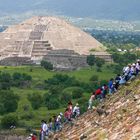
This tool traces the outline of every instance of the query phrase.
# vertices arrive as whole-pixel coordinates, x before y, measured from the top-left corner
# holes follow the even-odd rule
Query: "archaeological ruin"
[[[104,59],[108,62],[112,61],[111,55],[107,53],[103,45],[91,36],[78,28],[71,25],[64,20],[59,18],[53,17],[34,17],[18,25],[10,26],[12,27],[7,28],[4,32],[0,33],[0,65],[9,65],[16,66],[21,65],[40,64],[40,61],[44,59],[49,61],[53,64],[56,69],[69,69],[71,70],[87,66],[86,60],[86,56],[90,54],[90,50],[94,49],[94,52],[91,52],[96,56]]]

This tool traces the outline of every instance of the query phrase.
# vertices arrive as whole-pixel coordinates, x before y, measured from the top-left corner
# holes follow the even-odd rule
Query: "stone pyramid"
[[[105,52],[105,50],[102,46],[102,44],[95,39],[93,37],[82,31],[78,28],[71,25],[64,20],[56,17],[34,17],[18,25],[15,25],[10,27],[6,30],[4,32],[0,33],[0,60],[7,59],[7,58],[16,57],[31,58],[31,60],[40,60],[45,56],[47,55],[49,51],[63,49],[72,50],[79,54],[84,55],[85,55],[89,54],[90,50],[94,49],[94,51],[101,52]]]

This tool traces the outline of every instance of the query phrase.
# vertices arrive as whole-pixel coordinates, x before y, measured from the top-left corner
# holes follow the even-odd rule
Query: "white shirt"
[[[140,66],[138,62],[136,65],[136,67],[139,71],[140,70]]]
[[[78,111],[79,109],[78,105],[77,107],[76,105],[73,110],[73,113]]]
[[[48,127],[46,123],[45,122],[42,126],[43,133],[44,131],[45,133],[48,129]]]
[[[61,118],[62,119],[61,115],[58,115],[57,120],[55,121],[60,122]]]

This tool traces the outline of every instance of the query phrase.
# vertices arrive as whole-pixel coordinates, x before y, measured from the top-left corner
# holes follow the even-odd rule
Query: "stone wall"
[[[0,65],[7,66],[16,66],[25,65],[29,65],[33,64],[33,60],[32,62],[31,59],[27,57],[7,57],[9,58],[5,58],[1,60],[0,61]]]
[[[43,59],[47,61],[51,62],[56,70],[73,70],[81,68],[86,67],[88,66],[87,61],[87,56],[85,55],[81,55],[77,53],[76,54],[73,50],[69,50],[63,49],[61,50],[53,50],[48,53]],[[97,57],[104,59],[107,62],[112,62],[112,60],[111,55],[103,54],[99,54],[97,55],[94,56]]]
[[[15,136],[4,135],[0,135],[0,140],[25,140],[27,139],[23,136],[19,136],[13,135]]]
[[[65,50],[58,50],[50,51],[43,59],[47,61],[51,62],[56,70],[74,70],[79,68],[86,67],[88,66],[86,62],[86,56],[82,55],[80,55],[71,50],[67,50],[63,49]]]

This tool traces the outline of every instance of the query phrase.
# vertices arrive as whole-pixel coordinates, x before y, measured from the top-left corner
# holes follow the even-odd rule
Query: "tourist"
[[[100,86],[95,92],[95,98],[98,99],[102,99],[102,88]]]
[[[136,67],[136,74],[137,76],[140,70],[140,60],[137,60]]]
[[[42,122],[41,127],[40,140],[45,140],[46,135],[47,137],[48,131],[48,127],[45,121],[43,120],[42,119],[41,124]]]
[[[53,125],[52,118],[49,119],[48,129],[49,127],[49,132],[52,132],[53,130]]]
[[[131,69],[131,64],[127,64],[129,65],[125,68],[124,74],[125,76],[125,80],[128,81],[130,79],[131,75],[130,71]]]
[[[70,114],[68,107],[65,111],[64,115],[64,119],[65,123],[67,123],[71,121],[71,112]]]
[[[58,131],[62,129],[62,119],[63,113],[62,112],[57,116],[56,123],[56,131]]]
[[[113,86],[113,78],[111,78],[108,85],[109,89],[109,94],[112,94],[113,90],[112,92]]]
[[[102,98],[106,98],[106,96],[108,91],[108,87],[105,83],[102,87]]]
[[[80,113],[80,108],[78,102],[75,107],[73,109],[73,117],[75,118],[79,117]]]
[[[26,140],[32,140],[32,138],[33,134],[30,134],[29,137],[26,138]]]
[[[92,109],[92,105],[93,101],[95,98],[95,92],[93,92],[90,98],[88,103],[89,103],[88,109]]]
[[[115,86],[116,90],[118,89],[121,78],[121,76],[122,75],[118,74],[115,79],[115,84],[116,82]]]
[[[125,76],[125,75],[121,76],[120,77],[119,85],[122,85],[126,83]]]
[[[57,129],[57,124],[56,120],[57,118],[54,114],[53,118],[54,130],[55,132]]]
[[[72,117],[73,111],[73,106],[71,105],[73,105],[71,101],[68,103],[68,110],[70,114],[71,118]]]
[[[32,138],[32,140],[37,140],[37,136],[36,133],[33,133]]]

